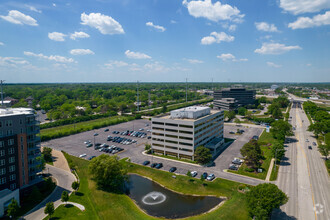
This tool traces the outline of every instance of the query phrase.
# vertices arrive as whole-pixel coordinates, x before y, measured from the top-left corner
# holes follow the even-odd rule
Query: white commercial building
[[[197,147],[202,145],[209,148],[213,156],[217,154],[220,150],[221,146],[224,142],[223,133],[223,129],[224,115],[223,111],[216,110],[212,110],[208,107],[191,106],[193,107],[189,107],[175,110],[168,115],[152,118],[152,140],[151,142],[154,153],[172,156],[194,160],[194,152]]]

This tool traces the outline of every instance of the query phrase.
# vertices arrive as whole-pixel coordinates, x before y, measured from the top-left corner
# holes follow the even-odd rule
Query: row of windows
[[[193,128],[193,126],[191,125],[175,124],[171,123],[165,123],[165,124],[161,122],[152,122],[152,124],[160,125],[171,126],[176,127],[180,126],[178,127],[189,128]]]
[[[6,177],[2,177],[1,179],[0,177],[0,185],[5,184],[7,181]],[[13,181],[16,180],[16,174],[13,174],[9,176],[9,181]],[[16,184],[12,184],[10,185],[11,189],[15,189],[16,188]],[[13,185],[13,187],[11,186]]]
[[[9,156],[10,154],[14,154],[15,150],[14,148],[9,148],[8,151]],[[5,154],[5,150],[0,150],[0,156],[4,156]]]
[[[15,157],[10,157],[9,159],[9,163],[14,163],[15,161]],[[0,166],[4,166],[5,164],[5,159],[1,159],[0,162]]]
[[[165,148],[169,149],[178,150],[190,152],[192,152],[192,149],[181,148],[169,146],[165,145]],[[153,146],[164,147],[164,145],[157,144],[153,144]]]
[[[190,146],[194,146],[190,143],[189,143],[174,141],[165,139],[165,142],[170,143],[183,145]],[[152,140],[163,142],[164,142],[164,139],[154,138]]]
[[[8,144],[9,146],[14,145],[14,139],[8,139]],[[4,147],[5,146],[4,141],[0,141],[0,147]]]
[[[192,134],[194,133],[190,131],[186,131],[171,129],[165,129],[165,131],[177,133]],[[164,131],[164,129],[163,128],[153,127],[152,128],[153,132],[155,130]]]
[[[0,171],[0,175],[5,175],[6,173],[6,168],[1,168]],[[14,172],[15,170],[15,165],[11,165],[10,167],[9,165],[9,172]]]
[[[6,120],[4,124],[3,121],[0,121],[0,128],[5,127],[3,126],[10,127],[12,126],[12,120]]]

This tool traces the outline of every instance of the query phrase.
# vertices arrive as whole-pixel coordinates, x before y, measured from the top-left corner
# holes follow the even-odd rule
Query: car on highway
[[[163,167],[163,164],[162,163],[158,163],[155,167],[155,168],[159,169]]]
[[[312,146],[308,146],[308,149],[312,150]]]
[[[150,162],[150,161],[147,160],[142,163],[144,166],[145,166],[151,163]]]
[[[205,171],[202,175],[203,179],[206,179],[208,177],[208,173],[206,172]]]
[[[157,167],[155,166],[159,163],[153,163],[149,166],[152,168]]]
[[[78,156],[80,157],[78,158],[83,158],[87,156],[87,154],[82,154]]]
[[[192,177],[198,176],[196,175],[198,174],[197,171],[191,171],[190,173]]]
[[[215,175],[213,174],[209,174],[211,175],[208,175],[206,179],[209,181],[212,181],[215,177]]]
[[[175,167],[171,167],[169,170],[169,172],[173,173],[174,172],[178,169]]]

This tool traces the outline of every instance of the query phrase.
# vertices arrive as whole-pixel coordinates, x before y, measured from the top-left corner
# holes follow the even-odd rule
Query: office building
[[[238,106],[237,101],[235,98],[223,98],[219,100],[214,100],[213,103],[215,109],[219,109],[223,110],[230,111],[237,109]]]
[[[214,101],[217,100],[221,100],[225,98],[234,98],[237,102],[237,107],[241,106],[245,106],[250,104],[254,104],[256,99],[256,90],[247,90],[246,88],[240,87],[236,87],[232,88],[227,88],[220,90],[214,92]]]
[[[41,156],[40,147],[40,138],[38,135],[40,132],[39,123],[36,119],[36,115],[34,110],[29,108],[0,108],[0,193],[10,194],[8,190],[14,191],[17,189],[23,189],[41,181],[37,173],[41,171],[39,167],[40,162],[36,158]]]
[[[213,156],[217,154],[220,150],[220,148],[224,142],[223,133],[223,126],[224,116],[223,111],[216,110],[212,110],[208,107],[191,106],[191,107],[183,108],[171,111],[168,115],[152,118],[152,141],[151,143],[153,151],[158,154],[166,155],[193,160],[194,160],[194,154],[197,147],[202,145],[209,148]]]

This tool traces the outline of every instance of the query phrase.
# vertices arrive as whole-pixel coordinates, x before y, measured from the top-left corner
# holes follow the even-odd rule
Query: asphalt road
[[[281,207],[281,212],[277,212],[273,213],[273,219],[304,219],[308,220],[315,219],[322,219],[326,220],[330,219],[329,211],[330,209],[330,189],[329,178],[323,159],[317,150],[317,146],[313,146],[312,142],[317,142],[312,136],[313,134],[307,131],[309,124],[308,118],[302,110],[298,108],[292,108],[290,114],[292,118],[291,124],[296,127],[295,135],[293,139],[294,142],[289,144],[288,145],[284,160],[281,163],[278,176],[277,185],[289,196],[289,202]],[[312,150],[308,149],[308,146],[312,146]]]
[[[57,186],[56,188],[49,197],[44,200],[24,216],[23,215],[23,219],[30,220],[36,220],[43,219],[47,216],[44,213],[44,209],[45,205],[49,202],[54,202],[54,206],[56,207],[61,204],[61,195],[64,190],[69,192],[73,191],[72,190],[71,186],[73,181],[75,181],[75,178],[73,174],[53,166],[46,165],[46,169],[57,181]]]

